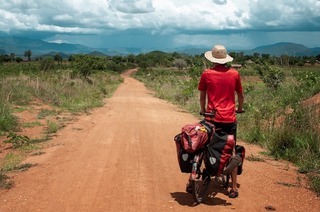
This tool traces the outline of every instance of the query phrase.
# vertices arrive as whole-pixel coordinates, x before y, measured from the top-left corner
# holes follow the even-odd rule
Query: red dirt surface
[[[32,211],[215,211],[265,211],[269,210],[284,211],[320,211],[320,199],[307,188],[305,176],[297,172],[297,168],[288,162],[276,161],[261,154],[264,150],[256,146],[238,142],[246,147],[246,157],[243,174],[238,179],[240,196],[235,199],[230,199],[225,191],[220,189],[217,195],[210,189],[210,196],[202,204],[193,206],[193,197],[184,190],[189,175],[181,173],[178,166],[175,145],[173,139],[184,124],[198,122],[197,118],[166,102],[156,98],[138,81],[130,77],[131,70],[123,74],[124,83],[120,86],[112,97],[106,100],[105,106],[94,110],[88,115],[82,115],[62,129],[56,135],[43,150],[45,154],[29,157],[23,162],[37,164],[26,171],[10,174],[15,183],[14,188],[7,190],[0,190],[0,212]],[[260,161],[254,160],[260,158]]]

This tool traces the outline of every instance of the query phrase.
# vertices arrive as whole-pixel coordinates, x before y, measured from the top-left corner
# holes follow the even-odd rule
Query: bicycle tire
[[[195,200],[197,204],[199,204],[204,201],[205,198],[210,184],[210,176],[208,175],[204,175],[204,173],[202,173],[202,177],[200,177],[196,179],[192,180],[193,195]]]

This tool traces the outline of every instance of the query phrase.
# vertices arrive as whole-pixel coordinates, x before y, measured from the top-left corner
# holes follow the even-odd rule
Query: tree
[[[60,65],[61,63],[63,60],[63,59],[60,54],[56,54],[55,56],[54,54],[54,61],[58,62]]]
[[[180,70],[181,70],[187,66],[187,62],[186,64],[185,60],[181,59],[176,59],[173,61],[173,65],[179,69]]]
[[[127,58],[127,62],[133,63],[137,62],[135,60],[135,56],[133,54],[129,54],[128,56],[127,54],[126,60]]]
[[[31,61],[31,57],[32,53],[31,50],[28,50],[24,52],[24,56],[28,58],[28,61]]]
[[[281,70],[270,66],[265,63],[264,64],[257,66],[257,70],[261,78],[267,87],[271,88],[273,90],[277,90],[283,82],[285,78],[285,75],[283,71]]]
[[[316,58],[314,57],[310,57],[309,61],[311,65],[315,65],[316,61]]]
[[[52,57],[48,57],[44,58],[44,59],[40,61],[40,71],[44,71],[43,72],[51,70],[54,66],[54,62]]]
[[[16,59],[15,59],[17,63],[19,63],[23,61],[24,60],[20,57],[16,57]]]
[[[15,54],[13,53],[11,53],[10,56],[11,61],[14,61],[15,59]]]
[[[253,55],[252,59],[256,62],[258,62],[260,58],[260,54],[255,52]]]
[[[4,54],[3,56],[2,54],[2,61],[6,62],[10,62],[11,58],[10,57],[8,54]]]

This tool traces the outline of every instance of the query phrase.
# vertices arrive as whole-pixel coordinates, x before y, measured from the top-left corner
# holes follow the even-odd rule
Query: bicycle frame
[[[200,170],[201,162],[202,164],[203,154],[204,154],[203,150],[201,151],[199,151],[199,153],[195,155],[193,161],[192,166],[192,170],[190,175],[189,180],[193,180],[197,178],[197,174],[199,174]]]
[[[194,159],[192,165],[192,171],[190,174],[189,181],[191,182],[192,186],[192,193],[194,197],[197,204],[199,204],[204,200],[208,190],[211,180],[213,176],[217,182],[220,176],[223,184],[225,188],[227,188],[229,183],[230,175],[224,175],[222,174],[218,176],[212,175],[204,169],[201,169],[201,166],[203,159],[205,149],[194,156]]]

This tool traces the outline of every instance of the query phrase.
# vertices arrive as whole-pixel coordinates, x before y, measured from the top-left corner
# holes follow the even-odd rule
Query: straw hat
[[[225,47],[221,45],[216,45],[211,49],[213,50],[205,52],[205,58],[214,63],[225,64],[225,63],[233,61],[233,59],[229,54],[228,56],[227,51]]]

